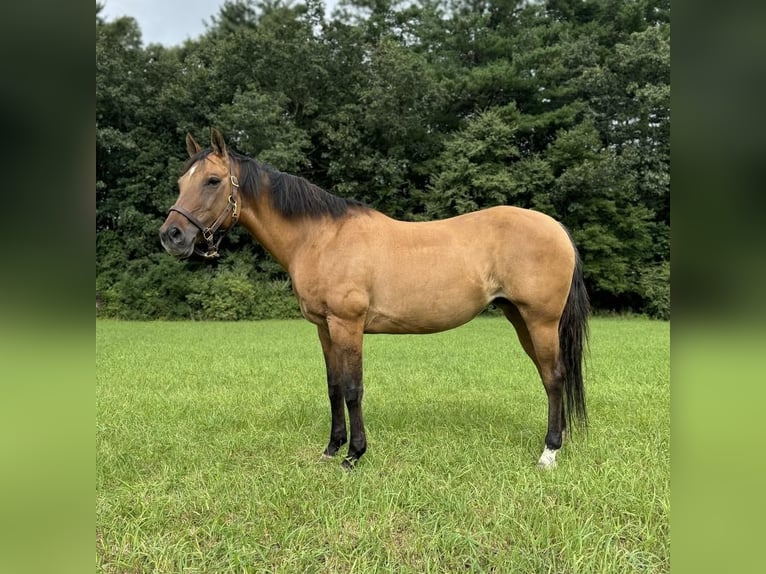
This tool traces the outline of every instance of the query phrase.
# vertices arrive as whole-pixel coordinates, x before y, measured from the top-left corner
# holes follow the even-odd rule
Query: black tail
[[[559,325],[560,362],[564,373],[565,410],[568,427],[571,431],[575,418],[581,428],[586,429],[588,422],[585,391],[583,377],[583,352],[587,346],[589,333],[588,324],[588,319],[590,308],[588,297],[583,280],[581,259],[575,246],[576,261],[570,289],[566,304]]]

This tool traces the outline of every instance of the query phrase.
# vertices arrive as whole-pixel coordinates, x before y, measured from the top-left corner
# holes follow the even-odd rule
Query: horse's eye
[[[219,184],[221,180],[219,178],[215,177],[211,177],[207,182],[207,185],[212,186],[218,185]]]

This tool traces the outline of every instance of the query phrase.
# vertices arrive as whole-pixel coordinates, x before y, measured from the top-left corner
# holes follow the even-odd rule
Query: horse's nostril
[[[174,226],[169,229],[167,233],[169,238],[173,241],[176,242],[181,238],[182,234],[181,230],[178,227]]]

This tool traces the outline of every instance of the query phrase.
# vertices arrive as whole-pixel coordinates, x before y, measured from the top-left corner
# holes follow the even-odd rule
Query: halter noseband
[[[195,245],[194,249],[194,253],[208,259],[219,257],[218,247],[225,236],[237,223],[239,216],[239,208],[237,200],[237,191],[239,187],[239,183],[237,177],[232,174],[230,169],[230,179],[231,189],[226,206],[210,227],[204,225],[194,216],[186,210],[174,204],[169,210],[168,213],[175,211],[182,215],[202,232],[203,237],[207,243],[207,251],[203,251]],[[218,230],[231,212],[231,222],[229,226],[225,228],[216,241],[214,241],[214,235]]]

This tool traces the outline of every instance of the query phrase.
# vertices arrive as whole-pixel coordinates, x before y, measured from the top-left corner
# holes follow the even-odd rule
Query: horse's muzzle
[[[181,258],[188,258],[193,253],[197,234],[197,230],[190,231],[186,231],[179,227],[166,222],[160,229],[159,233],[161,242],[165,250],[172,255]]]

